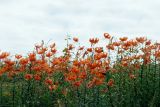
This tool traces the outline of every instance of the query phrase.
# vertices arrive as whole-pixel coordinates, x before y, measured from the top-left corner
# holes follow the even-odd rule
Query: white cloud
[[[160,2],[159,0],[150,1],[152,0],[90,0],[56,0],[0,0],[0,45],[0,49],[10,51],[13,53],[21,52],[22,53],[26,53],[32,49],[33,49],[33,44],[42,40],[47,41],[51,39],[56,42],[61,50],[65,44],[64,40],[65,34],[71,34],[71,35],[80,37],[81,41],[85,44],[91,36],[95,36],[99,37],[102,36],[104,32],[108,32],[116,36],[141,36],[145,35],[152,39],[156,40],[160,40],[160,34],[159,30],[160,26],[160,20],[159,22],[160,15],[158,15],[160,8],[159,6]]]

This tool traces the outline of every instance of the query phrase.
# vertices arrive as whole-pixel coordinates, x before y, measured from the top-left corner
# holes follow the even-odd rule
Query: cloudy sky
[[[26,53],[32,50],[35,43],[39,42],[42,40],[46,41],[46,42],[50,40],[55,41],[60,49],[65,45],[64,39],[66,35],[70,35],[74,36],[79,37],[82,43],[86,43],[90,37],[98,37],[102,38],[105,31],[117,37],[122,36],[128,36],[132,37],[139,36],[147,36],[149,39],[158,40],[160,41],[160,12],[159,14],[160,8],[160,0],[0,0],[0,50],[6,51],[10,51],[12,53]]]

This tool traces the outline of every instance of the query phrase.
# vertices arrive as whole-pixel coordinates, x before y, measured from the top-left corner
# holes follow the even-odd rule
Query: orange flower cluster
[[[160,59],[160,44],[156,43],[152,43],[151,41],[144,37],[140,37],[133,39],[129,40],[128,37],[123,37],[119,38],[119,41],[114,41],[112,36],[108,33],[104,33],[104,37],[106,41],[105,47],[96,47],[96,45],[100,41],[99,38],[93,38],[89,39],[90,44],[91,42],[91,47],[86,47],[80,46],[76,52],[72,49],[77,45],[73,45],[80,41],[77,37],[73,38],[74,44],[69,44],[64,50],[64,55],[60,56],[57,56],[56,44],[54,43],[47,47],[44,44],[44,42],[35,45],[35,50],[24,57],[22,55],[18,54],[15,55],[15,60],[13,60],[8,52],[0,52],[0,76],[7,74],[11,78],[18,75],[23,74],[26,81],[34,80],[43,82],[50,90],[55,90],[62,85],[62,81],[69,84],[73,87],[82,87],[92,88],[97,86],[104,85],[107,87],[113,87],[115,83],[114,78],[108,77],[108,73],[110,74],[120,72],[125,72],[123,68],[127,68],[129,70],[128,73],[129,78],[136,79],[136,75],[134,73],[135,70],[140,69],[141,64],[148,64],[152,62],[152,58],[156,58],[158,62]],[[57,74],[62,74],[62,78],[56,78]],[[123,69],[116,69],[117,66]]]

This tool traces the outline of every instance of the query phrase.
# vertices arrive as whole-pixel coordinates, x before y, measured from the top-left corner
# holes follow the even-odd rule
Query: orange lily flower
[[[110,39],[111,37],[109,33],[104,33],[104,37],[107,39]]]
[[[125,41],[129,38],[127,37],[123,37],[118,39],[120,39],[120,40],[124,42]]]

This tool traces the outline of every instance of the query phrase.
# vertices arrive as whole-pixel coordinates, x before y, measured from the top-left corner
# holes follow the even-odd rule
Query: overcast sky
[[[128,36],[132,37],[139,36],[146,36],[150,39],[156,40],[160,40],[160,0],[0,0],[0,50],[6,51],[10,51],[12,53],[26,53],[32,50],[35,43],[39,42],[42,40],[47,41],[51,40],[57,42],[58,48],[62,49],[65,44],[64,38],[66,34],[79,37],[82,43],[88,42],[89,37],[98,37],[102,38],[105,31],[117,37],[122,36]]]

